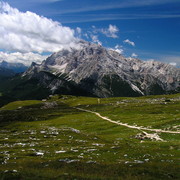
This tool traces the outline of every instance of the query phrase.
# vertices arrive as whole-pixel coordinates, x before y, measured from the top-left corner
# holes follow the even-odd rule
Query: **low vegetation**
[[[18,101],[10,103],[0,108],[0,176],[2,180],[11,179],[36,180],[47,179],[121,179],[129,180],[154,179],[179,179],[180,175],[179,170],[180,166],[178,162],[180,146],[179,140],[180,134],[176,133],[156,133],[161,140],[150,138],[145,138],[141,135],[155,134],[156,132],[138,130],[111,123],[91,113],[82,111],[77,108],[93,111],[118,122],[127,123],[128,125],[146,127],[150,129],[160,129],[177,132],[180,130],[179,119],[180,121],[180,94],[173,95],[159,96],[152,96],[133,98],[102,98],[104,99],[69,96],[62,96],[56,95],[40,101]]]

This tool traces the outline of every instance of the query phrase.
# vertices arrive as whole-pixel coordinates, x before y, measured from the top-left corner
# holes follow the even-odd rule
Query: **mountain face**
[[[12,70],[13,71],[16,73],[21,73],[27,70],[28,67],[21,63],[10,63],[5,61],[1,61],[3,62],[0,62],[0,67]]]
[[[101,97],[124,96],[136,96],[154,94],[162,94],[168,92],[176,91],[179,87],[180,75],[180,70],[170,65],[159,62],[151,61],[144,61],[134,58],[126,58],[117,52],[112,50],[108,50],[101,46],[83,41],[80,42],[81,48],[79,49],[63,50],[53,54],[39,65],[33,63],[29,69],[22,76],[31,79],[33,78],[38,79],[38,82],[49,89],[53,93],[60,93],[69,89],[69,91],[73,91],[73,89],[70,90],[70,84],[79,89],[80,89],[90,95]]]

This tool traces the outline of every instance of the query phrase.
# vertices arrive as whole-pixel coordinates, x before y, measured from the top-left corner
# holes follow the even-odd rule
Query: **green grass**
[[[179,140],[180,134],[170,134],[162,133],[158,135],[165,141],[138,140],[134,137],[142,131],[138,130],[116,125],[102,119],[93,114],[75,109],[77,107],[98,112],[102,115],[110,118],[115,121],[119,121],[133,125],[177,131],[180,118],[180,94],[177,95],[153,96],[134,98],[106,98],[102,99],[82,97],[66,96],[53,96],[45,102],[39,101],[19,101],[8,104],[0,109],[0,175],[1,179],[25,179],[29,180],[34,179],[96,179],[130,179],[134,180],[147,179],[180,179],[179,168],[179,155],[180,145]],[[48,102],[51,106],[47,107]]]
[[[29,100],[25,101],[18,101],[12,102],[6,105],[1,108],[0,109],[1,110],[14,110],[19,108],[33,105],[40,104],[41,102],[42,101],[34,100]]]

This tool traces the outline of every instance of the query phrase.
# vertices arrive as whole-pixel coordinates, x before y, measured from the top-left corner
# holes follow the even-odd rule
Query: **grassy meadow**
[[[133,129],[115,124],[102,119],[94,114],[78,110],[77,107],[97,112],[113,120],[135,126],[147,127],[150,129],[160,129],[179,132],[180,128],[179,122],[180,120],[180,94],[170,95],[152,96],[133,98],[105,98],[101,99],[95,98],[55,95],[46,100],[38,101],[33,100],[12,102],[0,108],[0,180],[29,180],[82,179],[99,179],[148,180],[155,179],[159,180],[172,179],[180,179],[180,163],[179,159],[180,155],[180,134],[170,133],[158,133],[158,136],[164,141],[157,141],[149,139],[138,139],[136,135],[143,132],[137,129]],[[145,132],[153,134],[156,132]]]

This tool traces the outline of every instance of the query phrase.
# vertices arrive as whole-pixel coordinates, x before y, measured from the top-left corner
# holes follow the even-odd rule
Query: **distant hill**
[[[0,67],[12,70],[16,73],[21,73],[27,70],[28,67],[21,63],[10,63],[5,61],[1,61],[3,62],[0,62]]]
[[[5,77],[10,77],[14,75],[15,75],[14,71],[3,67],[0,67],[0,78]]]

